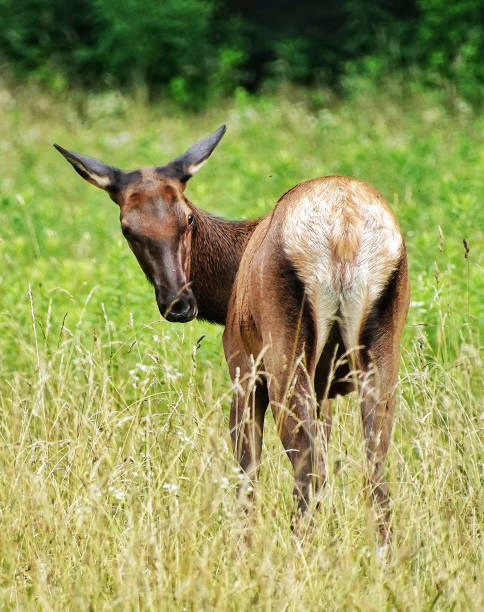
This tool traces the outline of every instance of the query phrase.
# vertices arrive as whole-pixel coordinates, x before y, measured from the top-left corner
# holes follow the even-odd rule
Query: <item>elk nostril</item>
[[[122,224],[121,226],[121,230],[125,238],[128,239],[133,237],[133,232],[131,228],[126,224]]]
[[[189,297],[181,296],[179,298],[173,301],[167,309],[170,314],[175,316],[180,317],[188,316],[192,311],[194,305]]]
[[[189,309],[189,305],[186,300],[180,299],[179,299],[175,301],[170,305],[169,311],[173,314],[179,315],[184,313]]]

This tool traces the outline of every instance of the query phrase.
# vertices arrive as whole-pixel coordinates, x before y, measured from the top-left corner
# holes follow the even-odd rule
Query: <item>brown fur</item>
[[[231,430],[235,451],[246,471],[254,477],[259,470],[263,421],[266,405],[260,398],[265,396],[258,388],[265,388],[282,441],[293,464],[295,476],[295,493],[302,511],[326,480],[325,455],[331,428],[331,397],[359,388],[364,428],[368,451],[370,490],[380,509],[379,524],[382,537],[388,540],[390,533],[389,492],[383,477],[383,461],[390,439],[398,371],[400,339],[409,303],[409,288],[405,249],[401,254],[397,269],[392,274],[395,264],[389,259],[387,265],[383,260],[379,274],[386,274],[387,280],[376,303],[366,303],[360,333],[361,349],[344,345],[337,313],[320,356],[315,353],[316,340],[315,313],[308,299],[308,288],[284,253],[283,225],[297,203],[315,183],[311,181],[292,189],[279,201],[275,214],[262,219],[248,243],[239,267],[230,303],[224,335],[224,347],[232,378],[237,381],[232,405]],[[329,248],[334,268],[343,262],[347,268],[354,266],[359,253],[364,218],[357,202],[366,198],[375,218],[394,225],[398,235],[398,226],[381,195],[371,187],[359,182],[355,188],[354,180],[338,177],[338,189],[343,190],[341,241],[330,240]],[[259,378],[253,378],[254,362],[259,354],[263,356],[258,364]],[[342,360],[344,352],[352,350],[351,356]],[[322,422],[315,418],[315,412],[320,414]]]

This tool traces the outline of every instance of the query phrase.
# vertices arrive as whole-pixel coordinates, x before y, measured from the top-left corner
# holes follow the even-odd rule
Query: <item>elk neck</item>
[[[240,261],[248,241],[261,219],[246,221],[228,221],[217,218],[197,208],[192,205],[195,222],[192,235],[190,280],[192,289],[198,304],[198,318],[220,324],[225,324],[230,296]]]

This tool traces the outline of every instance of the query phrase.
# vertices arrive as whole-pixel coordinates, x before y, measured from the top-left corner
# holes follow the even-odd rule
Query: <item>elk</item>
[[[390,539],[390,492],[384,477],[383,464],[389,445],[393,423],[401,337],[409,302],[409,285],[405,244],[398,222],[380,193],[364,181],[342,176],[329,176],[303,181],[284,194],[270,213],[256,220],[233,222],[217,218],[191,204],[184,192],[186,183],[204,164],[225,133],[224,125],[168,164],[128,172],[54,145],[84,179],[105,191],[119,206],[122,232],[154,290],[160,314],[171,322],[187,322],[196,317],[225,326],[222,342],[234,387],[230,418],[230,431],[234,452],[250,483],[259,472],[265,411],[271,406],[281,441],[293,466],[298,511],[304,512],[326,482],[326,452],[331,430],[333,397],[358,391],[368,466],[368,485],[378,513],[378,529],[384,541]]]

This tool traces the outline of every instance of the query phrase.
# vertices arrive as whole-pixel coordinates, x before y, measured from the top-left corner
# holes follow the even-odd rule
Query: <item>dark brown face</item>
[[[93,185],[108,192],[112,200],[119,204],[122,231],[144,272],[155,288],[156,301],[162,317],[174,322],[187,322],[196,317],[198,312],[197,303],[189,284],[191,240],[195,211],[183,194],[184,185],[204,164],[225,133],[223,124],[219,129],[195,143],[184,153],[167,164],[143,170],[125,171],[88,156],[72,152],[58,145],[53,145],[69,162],[80,176]]]
[[[160,178],[154,169],[141,171],[141,180],[124,188],[115,198],[120,206],[120,216],[122,232],[145,274],[154,287],[157,304],[161,315],[171,322],[187,322],[196,317],[198,311],[196,301],[189,284],[191,236],[194,218],[191,208],[183,193],[183,186],[180,181],[164,177]]]

